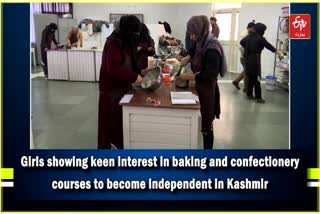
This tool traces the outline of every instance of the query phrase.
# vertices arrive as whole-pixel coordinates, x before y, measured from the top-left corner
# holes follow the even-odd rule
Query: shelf
[[[276,66],[276,67],[281,69],[287,72],[289,72],[289,68],[285,68],[281,66],[277,65]]]
[[[279,34],[289,35],[289,33],[287,32],[280,31]]]
[[[283,28],[281,27],[281,23],[287,19],[289,18],[289,14],[287,15],[282,15],[278,16],[278,26],[277,31],[276,48],[280,51],[285,55],[285,60],[283,61],[278,58],[276,54],[275,57],[273,71],[274,74],[277,78],[277,83],[282,85],[286,85],[286,88],[288,88],[289,79],[290,71],[290,60],[289,62],[290,54],[290,46],[286,46],[284,45],[285,41],[290,41],[289,34],[289,32],[282,32]],[[281,51],[280,47],[286,47],[286,49]]]

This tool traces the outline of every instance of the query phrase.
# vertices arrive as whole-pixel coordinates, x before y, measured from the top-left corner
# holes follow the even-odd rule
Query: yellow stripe
[[[12,168],[1,168],[1,179],[14,179],[14,169]]]
[[[308,179],[312,179],[317,180],[315,179],[320,179],[320,168],[308,168],[307,171],[307,177]]]

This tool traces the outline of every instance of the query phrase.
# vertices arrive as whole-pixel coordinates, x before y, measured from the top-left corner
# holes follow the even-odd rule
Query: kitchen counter
[[[186,89],[176,88],[174,84],[174,83],[175,82],[171,83],[164,82],[157,90],[152,92],[152,91],[145,90],[139,87],[137,87],[128,94],[134,94],[134,96],[129,103],[120,104],[123,106],[130,106],[145,107],[149,107],[153,108],[154,107],[152,103],[146,102],[146,99],[149,97],[156,100],[161,102],[161,104],[156,108],[162,108],[183,109],[200,109],[200,105],[199,103],[192,105],[174,105],[171,103],[171,99],[170,92],[173,91],[173,92],[178,91],[189,91],[197,95],[197,94],[194,83],[191,83],[190,87]]]
[[[200,116],[200,107],[199,103],[192,105],[173,105],[171,102],[170,91],[190,91],[197,95],[193,82],[188,89],[180,89],[175,87],[174,83],[162,83],[160,88],[153,92],[144,90],[140,88],[136,88],[127,94],[133,94],[133,97],[129,103],[121,104],[123,111],[123,126],[124,148],[129,149],[135,149],[139,148],[150,149],[198,149],[203,147],[202,142]],[[146,101],[147,97],[161,101],[160,105],[156,107],[153,104]]]
[[[71,49],[64,49],[50,50],[47,52],[48,70],[48,79],[57,80],[83,81],[99,81],[99,76],[101,63],[102,53],[102,48],[95,49],[87,48],[73,48]]]

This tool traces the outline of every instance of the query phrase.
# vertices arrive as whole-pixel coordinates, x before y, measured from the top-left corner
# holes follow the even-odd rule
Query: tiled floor
[[[80,149],[95,149],[97,144],[97,125],[98,103],[98,84],[85,82],[48,81],[41,77],[37,77],[32,80],[32,113],[33,118],[32,122],[34,143],[34,148],[39,149],[71,149],[75,148]],[[258,104],[248,100],[243,92],[235,89],[231,83],[220,83],[222,112],[221,119],[214,122],[215,138],[214,148],[221,149],[289,149],[289,94],[281,89],[272,92],[264,90],[264,86],[262,83],[263,95],[266,100],[266,104]],[[228,74],[230,79],[234,78],[235,74]]]

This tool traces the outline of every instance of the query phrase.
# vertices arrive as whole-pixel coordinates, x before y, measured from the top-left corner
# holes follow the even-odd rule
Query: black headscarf
[[[203,15],[199,16],[194,16],[188,21],[187,26],[187,30],[189,33],[193,33],[196,35],[197,39],[196,43],[197,43],[198,48],[202,48],[204,45],[206,40],[209,33],[209,21],[207,17]]]
[[[166,32],[169,34],[173,33],[172,32],[171,28],[169,24],[170,23],[164,22],[159,21],[158,23],[161,24],[163,24]]]
[[[48,29],[52,32],[55,32],[58,28],[57,24],[53,23],[51,23],[48,25]]]
[[[144,42],[148,42],[146,43],[150,44],[152,43],[152,39],[150,35],[150,32],[148,28],[145,24],[142,24],[141,28],[139,41]]]
[[[219,72],[221,77],[223,77],[227,71],[227,66],[225,56],[222,45],[220,43],[213,35],[212,33],[209,33],[209,25],[210,25],[209,21],[207,17],[203,15],[199,16],[195,16],[191,17],[187,24],[187,30],[190,34],[192,33],[196,35],[197,40],[194,45],[195,45],[195,56],[197,56],[200,58],[204,57],[205,53],[208,49],[213,49],[217,51],[220,55],[221,59],[220,71]],[[198,64],[203,62],[201,58],[199,61],[198,59]]]
[[[119,27],[118,29],[114,31],[110,37],[115,38],[121,50],[121,63],[122,65],[125,61],[125,55],[124,51],[126,47],[130,49],[131,61],[133,70],[137,70],[137,47],[139,39],[139,34],[141,30],[141,23],[139,19],[135,16],[133,15],[130,15],[126,16],[122,16],[120,20]]]
[[[255,27],[255,31],[258,35],[263,36],[267,28],[266,25],[265,25],[262,23],[256,23],[254,29]]]
[[[247,28],[250,28],[255,27],[255,20],[253,20],[253,21],[248,23]]]

